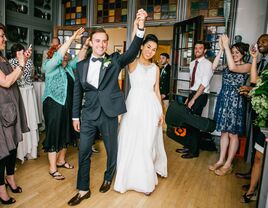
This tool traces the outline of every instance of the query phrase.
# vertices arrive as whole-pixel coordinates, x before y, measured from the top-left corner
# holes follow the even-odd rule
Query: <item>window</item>
[[[108,23],[126,23],[127,21],[127,15],[128,11],[127,7],[128,1],[126,0],[97,0],[97,24]]]
[[[146,10],[148,14],[148,16],[147,20],[150,21],[158,21],[170,19],[176,19],[177,4],[177,0],[139,0],[138,7],[138,8],[142,8]]]
[[[64,23],[66,26],[73,25],[86,25],[87,21],[87,16],[90,17],[87,14],[87,0],[66,0],[64,4],[64,16],[65,18]]]

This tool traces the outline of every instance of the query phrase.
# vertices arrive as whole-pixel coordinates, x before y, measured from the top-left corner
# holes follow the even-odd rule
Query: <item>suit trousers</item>
[[[80,132],[79,157],[79,167],[77,179],[77,190],[88,191],[90,186],[90,177],[89,177],[91,161],[92,149],[91,149],[94,142],[97,130],[99,130],[102,136],[104,143],[107,155],[107,165],[106,170],[104,174],[104,180],[112,181],[112,179],[116,169],[117,155],[118,144],[117,140],[118,126],[118,117],[109,117],[101,110],[99,117],[95,120],[84,119],[82,114],[82,118]]]
[[[200,130],[196,128],[186,124],[185,126],[187,130],[187,138],[185,142],[185,148],[188,148],[190,152],[191,153],[196,156],[200,155],[199,154],[200,132]],[[192,110],[193,114],[195,114],[201,116],[203,109],[206,105],[207,104],[208,96],[206,93],[204,93],[198,97],[195,101],[194,105],[192,106]],[[190,101],[194,95],[195,95],[196,91],[194,91],[189,95],[188,100]]]

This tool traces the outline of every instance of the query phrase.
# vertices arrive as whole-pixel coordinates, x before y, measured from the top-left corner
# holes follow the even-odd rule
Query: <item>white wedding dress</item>
[[[117,171],[114,188],[118,192],[123,193],[129,190],[133,190],[145,193],[152,192],[157,184],[158,183],[157,174],[163,177],[167,177],[167,160],[166,153],[164,148],[162,128],[157,125],[162,112],[162,107],[154,91],[154,87],[156,80],[156,65],[154,64],[147,66],[137,63],[136,69],[129,75],[131,87],[129,94],[126,101],[127,111],[122,117],[119,129],[118,142]]]

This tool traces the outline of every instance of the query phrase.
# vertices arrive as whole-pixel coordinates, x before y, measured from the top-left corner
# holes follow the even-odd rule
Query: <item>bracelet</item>
[[[136,28],[141,31],[144,31],[144,28],[138,28],[140,27]]]
[[[19,69],[23,72],[24,71],[24,67],[20,65],[18,65]]]
[[[89,47],[85,46],[82,47],[82,48],[87,50]]]

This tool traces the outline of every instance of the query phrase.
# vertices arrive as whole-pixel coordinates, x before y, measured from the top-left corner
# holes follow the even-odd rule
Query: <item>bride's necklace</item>
[[[144,62],[139,59],[138,62],[142,65],[146,67],[150,66],[152,63],[150,62]]]

